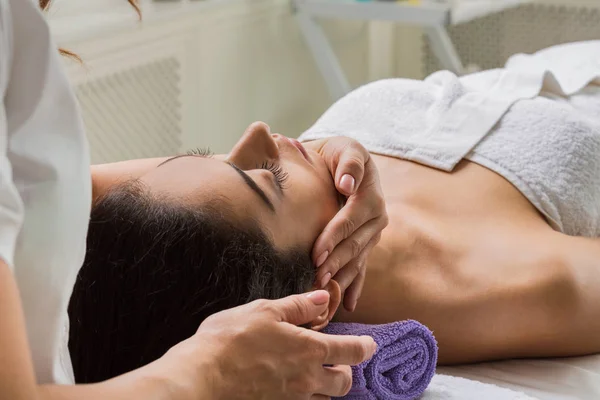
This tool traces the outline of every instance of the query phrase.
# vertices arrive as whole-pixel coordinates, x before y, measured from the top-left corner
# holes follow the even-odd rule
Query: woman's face
[[[300,248],[310,251],[315,240],[340,207],[341,202],[328,169],[319,154],[302,146],[299,142],[276,134],[272,135],[267,124],[258,122],[251,125],[229,154],[210,157],[202,155],[179,156],[165,162],[142,177],[142,181],[153,191],[167,194],[178,199],[199,204],[211,200],[223,200],[241,222],[250,218],[259,221],[278,249]]]

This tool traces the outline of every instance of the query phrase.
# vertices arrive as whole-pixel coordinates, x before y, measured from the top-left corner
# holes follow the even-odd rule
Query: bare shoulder
[[[586,354],[600,350],[600,238],[569,237],[553,230],[539,213],[518,190],[500,176],[474,164],[466,163],[450,175],[411,163],[384,158],[379,164],[390,217],[390,224],[369,260],[367,276],[362,298],[355,313],[341,316],[346,321],[381,323],[405,319],[417,319],[429,326],[436,334],[440,348],[440,363],[460,363],[519,357],[548,357]]]
[[[535,224],[503,223],[499,220],[459,226],[446,224],[435,218],[416,218],[417,212],[412,212],[398,232],[391,231],[382,240],[381,257],[375,252],[372,260],[379,265],[369,265],[365,289],[355,315],[342,315],[343,320],[377,323],[406,319],[418,319],[435,331],[440,347],[440,362],[445,364],[482,361],[515,357],[550,356],[578,353],[579,349],[561,348],[562,340],[558,334],[580,311],[580,289],[571,264],[567,261],[568,243],[548,227]]]
[[[561,233],[555,232],[552,236],[548,244],[552,252],[562,267],[565,277],[571,279],[573,283],[577,287],[578,293],[584,301],[588,301],[587,297],[587,291],[591,289],[595,290],[599,295],[596,300],[600,301],[600,238],[594,237],[581,237],[569,236]]]

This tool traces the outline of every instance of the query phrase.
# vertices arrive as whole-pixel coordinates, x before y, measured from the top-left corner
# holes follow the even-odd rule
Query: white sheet
[[[438,373],[445,374],[491,384],[521,392],[540,400],[587,400],[600,399],[600,355],[583,357],[539,360],[517,360],[453,367],[446,367],[438,368]],[[503,400],[512,400],[512,397],[497,397]],[[435,396],[430,400],[438,400]],[[491,400],[487,396],[485,400]]]
[[[500,387],[490,384],[486,384],[476,381],[463,378],[437,374],[433,379],[426,391],[419,400],[512,400],[537,400],[523,393]]]

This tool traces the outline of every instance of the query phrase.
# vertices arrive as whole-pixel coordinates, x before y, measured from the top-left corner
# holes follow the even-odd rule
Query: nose
[[[233,148],[228,157],[228,160],[237,166],[242,169],[253,169],[266,161],[279,159],[279,150],[274,137],[271,134],[269,126],[262,122],[255,122],[248,127],[240,139]]]

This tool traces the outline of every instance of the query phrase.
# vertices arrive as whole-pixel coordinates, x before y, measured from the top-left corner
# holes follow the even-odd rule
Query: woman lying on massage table
[[[363,294],[354,313],[339,309],[335,320],[370,323],[417,319],[432,329],[439,343],[439,363],[450,364],[509,358],[583,355],[600,351],[600,276],[597,272],[600,255],[600,226],[600,125],[592,106],[580,108],[582,96],[600,106],[596,89],[590,87],[566,100],[545,94],[529,100],[518,100],[484,139],[470,144],[470,149],[447,173],[439,156],[416,156],[407,149],[432,138],[424,134],[408,137],[403,124],[426,133],[431,115],[448,94],[436,89],[461,82],[445,74],[425,81],[389,80],[362,87],[337,103],[301,138],[305,144],[272,133],[264,123],[252,124],[228,155],[211,156],[202,152],[167,159],[141,160],[93,167],[94,203],[88,239],[88,252],[70,301],[70,349],[78,382],[94,382],[123,373],[160,357],[170,347],[193,334],[201,322],[212,313],[258,298],[277,298],[319,286],[326,287],[333,296],[329,315],[314,323],[321,326],[332,318],[341,301],[339,285],[347,286],[347,275],[337,272],[347,254],[329,254],[317,275],[310,253],[316,238],[343,204],[321,155],[334,134],[345,134],[361,141],[365,147],[383,155],[371,153],[367,167],[380,170],[367,185],[382,185],[390,222],[368,259]],[[412,106],[415,122],[395,119],[387,109]],[[354,255],[363,250],[348,242]],[[543,118],[536,118],[539,109],[546,110]],[[576,120],[577,132],[568,129]]]

